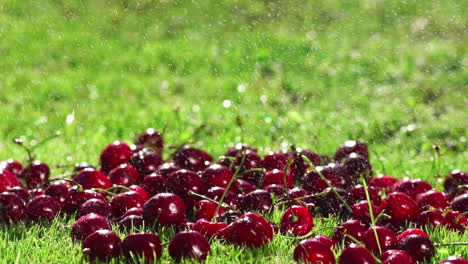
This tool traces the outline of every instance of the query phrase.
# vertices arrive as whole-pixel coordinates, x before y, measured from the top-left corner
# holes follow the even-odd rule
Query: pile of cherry
[[[299,262],[316,263],[412,263],[430,261],[435,253],[435,245],[424,230],[428,226],[440,226],[464,234],[468,225],[468,173],[458,170],[449,173],[444,182],[444,192],[437,191],[427,182],[421,179],[405,178],[399,180],[387,175],[373,176],[367,145],[352,140],[339,147],[333,158],[307,150],[295,148],[288,152],[271,152],[261,158],[254,148],[240,144],[228,150],[225,155],[216,160],[205,151],[187,146],[178,148],[167,162],[162,159],[163,137],[157,130],[149,129],[140,135],[133,146],[115,140],[100,153],[100,170],[86,163],[77,164],[69,177],[58,180],[49,180],[50,171],[47,164],[31,159],[25,168],[17,161],[10,159],[0,164],[0,223],[10,225],[23,221],[31,223],[49,221],[62,214],[77,218],[70,231],[73,241],[81,242],[84,257],[90,261],[107,261],[122,256],[130,262],[135,258],[144,258],[147,263],[160,258],[164,246],[156,233],[130,233],[122,240],[112,229],[111,223],[125,232],[138,230],[144,225],[154,231],[170,227],[175,233],[168,245],[168,253],[176,262],[187,258],[203,261],[210,253],[210,241],[214,239],[241,247],[261,247],[270,242],[277,233],[299,241],[294,250],[294,259]],[[344,221],[336,228],[332,237],[317,235],[314,229],[314,215],[325,217],[336,216]],[[283,212],[279,225],[266,219],[277,209]],[[448,264],[468,263],[467,259],[453,256],[439,263]],[[336,259],[334,252],[340,252]]]

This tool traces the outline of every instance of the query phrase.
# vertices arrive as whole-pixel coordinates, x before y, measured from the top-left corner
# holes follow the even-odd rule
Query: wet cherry
[[[196,172],[204,170],[206,168],[212,163],[213,159],[208,153],[202,150],[186,146],[180,150],[174,155],[173,160],[176,165],[184,169],[190,170]]]
[[[26,205],[26,209],[27,215],[29,220],[36,222],[41,220],[52,221],[54,217],[58,214],[61,208],[61,203],[56,199],[46,195],[40,195],[35,197]]]
[[[179,223],[184,217],[185,209],[185,204],[183,200],[178,196],[174,194],[170,193],[161,193],[157,194],[148,200],[143,206],[142,214],[145,221],[148,221],[149,224],[156,223],[163,225]]]
[[[295,261],[302,263],[314,263],[331,264],[335,264],[335,259],[333,253],[329,246],[315,239],[305,239],[300,242],[295,248],[294,253],[294,257]]]
[[[112,230],[106,217],[93,213],[89,213],[91,214],[84,215],[77,219],[77,220],[73,225],[71,231],[71,236],[74,241],[81,241],[89,235],[95,231],[103,229],[108,230]]]
[[[122,243],[122,254],[129,260],[133,259],[130,264],[134,262],[139,264],[138,259],[134,259],[132,258],[140,257],[145,259],[145,263],[151,263],[155,260],[161,258],[162,252],[162,246],[160,238],[156,234],[150,233],[137,233],[135,234],[130,234],[125,237]]]
[[[82,244],[82,250],[86,260],[87,258],[90,262],[94,262],[96,260],[104,261],[108,261],[119,256],[121,252],[121,240],[118,235],[114,232],[109,230],[99,230],[86,237]]]
[[[313,221],[313,217],[311,213],[305,207],[301,206],[294,205],[287,209],[281,218],[280,225],[280,229],[282,233],[291,234],[294,236],[303,236],[310,232],[314,224]]]
[[[102,170],[105,174],[109,172],[116,167],[122,164],[129,162],[132,156],[132,151],[129,145],[125,143],[118,141],[114,141],[114,142],[106,146],[102,152],[101,151],[100,159]]]
[[[169,244],[168,250],[171,257],[177,261],[184,259],[192,259],[196,260],[201,261],[205,260],[210,252],[210,246],[206,238],[202,235],[197,232],[193,231],[184,231],[175,235],[172,239]]]
[[[398,242],[398,248],[407,252],[411,255],[414,260],[418,262],[429,261],[433,256],[435,252],[435,249],[431,241],[427,238],[423,236],[419,235],[409,235]]]

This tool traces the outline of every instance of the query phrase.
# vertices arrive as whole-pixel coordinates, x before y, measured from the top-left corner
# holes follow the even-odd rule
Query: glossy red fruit
[[[149,224],[156,223],[163,225],[174,224],[179,223],[184,218],[185,210],[185,204],[183,200],[178,196],[174,194],[170,193],[161,193],[157,194],[151,198],[143,205],[143,209],[142,211],[144,220],[149,222]]]
[[[269,152],[268,154],[264,156],[263,160],[261,162],[262,167],[266,169],[266,171],[270,171],[275,169],[282,170],[283,170],[286,164],[287,164],[288,156],[286,153],[274,152]]]
[[[220,201],[221,197],[225,190],[225,188],[216,186],[211,188],[205,193],[207,197],[217,201]],[[238,196],[234,193],[232,191],[228,191],[224,199],[223,203],[224,203],[232,207],[237,207],[238,202]]]
[[[153,150],[148,149],[144,149],[139,151],[133,154],[130,161],[131,165],[136,169],[142,177],[146,177],[145,176],[150,174],[156,172],[160,166],[164,163],[160,154]]]
[[[110,179],[102,172],[98,170],[91,168],[86,168],[86,169],[79,171],[75,177],[74,176],[73,180],[78,183],[85,189],[90,189],[95,188],[106,189],[112,187],[112,183]]]
[[[228,226],[228,224],[224,222],[212,222],[208,220],[204,219],[198,219],[194,224],[192,228],[192,230],[196,231],[203,235],[208,239],[214,237],[216,233],[220,231],[222,229]]]
[[[208,153],[202,150],[186,146],[180,150],[174,155],[173,160],[176,165],[184,169],[185,169],[197,172],[205,169],[212,163],[213,159]]]
[[[121,251],[121,240],[118,235],[114,232],[109,230],[99,230],[86,237],[82,244],[82,249],[84,256],[84,258],[92,262],[96,260],[103,261],[107,262],[114,258],[116,258],[120,255]]]
[[[379,254],[379,249],[378,244],[376,238],[375,231],[377,231],[377,236],[379,240],[382,252],[391,249],[395,248],[397,240],[395,235],[393,231],[387,228],[379,226],[377,226],[368,229],[364,234],[362,240],[364,244],[367,248],[375,253]]]
[[[217,204],[208,200],[201,200],[197,202],[195,206],[196,210],[196,218],[197,220],[201,219],[205,219],[209,221],[213,219],[216,209],[218,206]],[[218,211],[218,216],[222,214],[227,211],[224,208],[220,207]]]
[[[362,201],[367,201],[366,191],[363,185],[359,184],[350,189],[349,194],[355,202]],[[378,207],[381,204],[382,200],[380,196],[379,191],[377,188],[368,186],[367,191],[371,200],[372,204]]]
[[[329,180],[331,184],[335,187],[341,188],[345,186],[345,179],[342,173],[335,164],[331,164],[326,166],[320,166],[316,167],[316,170],[311,170],[305,174],[302,178],[302,188],[313,193],[318,193],[323,191],[328,188],[328,184],[320,177],[319,173],[321,173],[325,178]]]
[[[375,177],[372,177],[369,181],[369,187],[374,187],[379,190],[383,191],[387,193],[392,191],[393,189],[393,187],[397,181],[394,177],[389,176],[387,175],[379,174]]]
[[[398,242],[405,238],[406,237],[410,235],[421,235],[427,238],[429,238],[428,234],[424,231],[418,228],[409,228],[399,234],[398,233],[397,240]]]
[[[263,187],[274,184],[277,184],[281,186],[284,186],[284,171],[282,170],[275,169],[271,171],[267,171],[264,176],[263,179],[262,183]],[[287,187],[290,188],[294,187],[294,178],[292,174],[288,173],[286,177]]]
[[[78,210],[81,205],[88,200],[95,198],[100,200],[107,201],[104,195],[101,193],[92,190],[88,190],[80,191],[76,186],[69,189],[72,196],[72,199],[67,204],[63,205],[63,210],[68,213],[72,213],[77,210]]]
[[[439,264],[468,264],[468,259],[460,257],[451,256],[446,259],[440,262]]]
[[[429,211],[424,211],[420,213],[417,217],[415,221],[418,226],[432,226],[434,227],[439,226],[446,225],[446,220],[444,216],[441,213],[437,211],[427,210]]]
[[[91,214],[84,215],[77,219],[77,220],[73,225],[71,231],[71,236],[74,241],[81,241],[89,235],[94,232],[98,230],[112,230],[106,217],[93,213],[89,213]]]
[[[424,181],[425,180],[409,178],[406,177],[396,182],[394,186],[394,191],[397,192],[401,192],[406,194],[415,200],[418,195],[428,191],[432,190],[432,187],[428,182]]]
[[[352,216],[353,218],[358,220],[365,224],[369,224],[371,223],[371,219],[369,207],[369,203],[366,201],[360,201],[352,206]],[[373,216],[377,218],[378,212],[378,207],[371,203],[372,207]]]
[[[129,145],[123,142],[118,141],[114,141],[114,142],[106,146],[101,153],[100,158],[100,162],[102,167],[102,171],[106,174],[116,167],[122,164],[129,162],[132,156],[132,151]]]
[[[61,203],[56,199],[46,195],[35,196],[26,206],[26,210],[27,214],[29,220],[36,222],[41,220],[52,221],[54,217],[58,214],[61,208]]]
[[[147,191],[144,188],[137,185],[132,185],[128,187],[130,190],[135,192],[139,194],[145,203],[149,198]]]
[[[287,153],[290,157],[294,158],[294,160],[290,168],[290,172],[296,180],[300,180],[303,176],[308,168],[309,168],[309,165],[302,156],[303,155],[305,156],[311,161],[314,166],[318,166],[321,164],[321,160],[320,156],[316,153],[306,149],[296,148],[295,150]]]
[[[382,262],[386,264],[415,264],[415,262],[412,258],[410,254],[409,255],[406,251],[400,250],[392,249],[384,252],[381,257]]]
[[[393,221],[401,221],[412,220],[417,216],[419,211],[415,201],[411,197],[404,193],[398,192],[393,193],[389,194],[382,204],[380,208],[381,210],[386,209],[387,214],[391,216]]]
[[[85,202],[80,206],[78,216],[83,216],[88,214],[93,213],[103,216],[109,219],[111,219],[113,216],[112,208],[109,202],[100,199],[94,198],[90,199]]]
[[[165,177],[169,176],[171,173],[181,169],[183,169],[171,162],[167,162],[161,165],[157,168],[156,173]],[[144,176],[146,175],[141,175]]]
[[[448,203],[444,194],[440,192],[432,190],[418,195],[416,201],[421,211],[422,210],[427,210],[433,208],[440,210],[444,210],[448,205]]]
[[[52,197],[56,199],[63,205],[69,202],[70,199],[72,199],[72,196],[69,190],[69,186],[64,182],[58,181],[51,183],[44,191],[44,194]]]
[[[404,250],[410,254],[415,261],[420,262],[426,261],[430,261],[434,255],[435,249],[430,239],[420,235],[411,235],[404,238],[398,242],[398,249]]]
[[[15,194],[25,202],[25,203],[29,201],[31,197],[30,193],[28,191],[25,187],[17,186],[9,188],[8,189],[7,191]]]
[[[284,196],[284,189],[283,185],[276,184],[272,184],[264,187],[262,188],[271,194],[276,197],[281,198]]]
[[[217,164],[213,164],[208,167],[202,171],[201,176],[205,185],[210,187],[217,186],[225,188],[226,187],[233,176],[233,172],[227,167]]]
[[[457,197],[454,198],[450,204],[451,208],[455,211],[458,211],[462,213],[468,212],[468,193],[457,196]]]
[[[367,145],[358,141],[346,141],[344,144],[339,147],[334,156],[335,160],[340,161],[344,158],[346,158],[349,154],[354,153],[356,153],[364,157],[368,158],[368,150]]]
[[[118,222],[119,228],[119,229],[123,231],[130,230],[133,228],[140,228],[143,224],[144,221],[142,216],[140,215],[127,215],[129,216],[122,217],[122,219]]]
[[[344,217],[348,217],[351,213],[344,205],[342,201],[331,188],[328,188],[323,191],[323,195],[317,197],[316,203],[319,210],[319,212],[322,216],[327,217],[333,215]],[[335,188],[336,192],[344,199],[346,196],[346,191],[339,188]],[[349,204],[353,204],[353,200],[348,200],[347,203]]]
[[[32,163],[24,168],[19,177],[25,180],[28,187],[31,188],[35,188],[39,187],[44,184],[49,180],[50,172],[50,170],[47,164],[40,161],[35,161]]]
[[[126,191],[128,192],[121,193],[114,196],[110,202],[115,216],[118,217],[122,216],[126,211],[132,208],[139,208],[143,207],[144,202],[145,202],[143,198],[137,193],[133,191]]]
[[[185,231],[177,234],[173,237],[169,244],[168,250],[170,255],[174,260],[179,261],[183,259],[192,259],[196,260],[201,261],[205,260],[210,252],[210,246],[208,242],[205,237],[197,232],[191,231]]]
[[[344,159],[343,158],[342,163],[346,177],[345,177],[347,181],[348,184],[354,183],[358,181],[360,176],[363,175],[367,176],[372,174],[372,168],[370,163],[367,157],[362,156],[356,153],[352,153]]]
[[[294,205],[287,209],[284,213],[281,219],[280,224],[280,229],[282,233],[292,234],[294,236],[303,236],[309,233],[314,225],[313,221],[313,217],[311,213],[305,207],[301,206]]]
[[[12,159],[10,159],[0,162],[0,170],[7,170],[13,173],[17,177],[19,177],[23,169],[23,165],[19,162]]]
[[[162,254],[162,246],[160,238],[156,234],[150,233],[137,233],[135,234],[130,234],[125,237],[122,243],[122,252],[125,258],[131,263],[140,263],[138,259],[145,259],[145,263],[151,263],[155,260],[160,259]]]
[[[462,233],[464,233],[465,229],[465,228],[468,224],[468,218],[465,216],[461,216],[460,217],[461,213],[457,211],[451,211],[447,213],[445,217],[448,228],[452,230],[457,230],[461,232]]]
[[[10,188],[17,186],[21,185],[20,184],[16,176],[11,172],[7,170],[4,170],[0,169],[0,192],[2,192],[6,191]]]
[[[243,197],[241,199],[239,205],[239,209],[244,212],[249,211],[266,211],[270,209],[272,205],[272,199],[270,193],[269,193],[265,190],[256,190],[252,192],[247,194]]]
[[[229,190],[231,190],[236,193],[242,195],[244,195],[253,191],[256,190],[256,186],[251,183],[245,180],[241,179],[237,179],[233,184],[232,188]]]
[[[294,253],[294,257],[295,261],[302,263],[314,263],[331,264],[335,264],[335,259],[333,253],[330,248],[330,247],[323,243],[317,240],[313,239],[305,239],[300,242],[295,248]]]
[[[220,221],[227,222],[225,223],[230,224],[239,218],[239,217],[243,214],[239,212],[234,210],[229,210],[220,215],[219,220]]]
[[[136,184],[138,184],[140,180],[140,176],[138,172],[132,165],[128,164],[121,164],[110,171],[108,175],[109,179],[111,180],[113,184],[118,185],[128,186]]]
[[[164,147],[164,142],[162,134],[159,131],[152,128],[149,128],[146,130],[137,137],[135,141],[135,144],[140,145],[142,145],[148,148],[154,149],[161,154]]]
[[[199,175],[194,172],[184,169],[182,169],[172,173],[168,176],[166,185],[169,191],[176,194],[187,202],[192,202],[198,198],[189,194],[189,190],[190,191],[200,194],[205,194],[206,190],[206,186],[203,182]]]
[[[143,187],[147,192],[149,196],[153,196],[159,193],[162,193],[167,191],[167,185],[166,187],[167,179],[167,178],[163,176],[156,173],[152,173],[144,178],[142,183]]]
[[[217,235],[220,238],[237,245],[244,245],[248,247],[260,247],[270,242],[273,237],[273,231],[272,227],[268,221],[260,215],[253,213],[247,213],[242,215],[236,220],[230,224],[225,228],[219,231]]]
[[[331,248],[337,244],[337,242],[333,239],[329,237],[320,235],[317,235],[310,238],[309,239],[318,241],[324,244],[328,247]]]
[[[460,191],[459,187],[463,185],[468,185],[468,173],[465,172],[458,169],[455,169],[450,172],[446,178],[444,182],[444,188],[445,192],[453,194],[458,194],[461,192]]]
[[[339,258],[339,264],[376,264],[376,262],[373,256],[369,250],[363,247],[359,246],[355,244],[351,244],[351,245],[345,248],[342,252]]]
[[[23,200],[14,193],[10,192],[2,192],[0,195],[0,223],[7,225],[15,224],[19,222],[24,220],[26,216],[26,208],[24,204]]]

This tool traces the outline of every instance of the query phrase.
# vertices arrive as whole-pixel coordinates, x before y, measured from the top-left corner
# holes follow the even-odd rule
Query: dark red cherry
[[[26,208],[24,204],[23,200],[14,193],[10,192],[2,192],[0,195],[0,223],[7,225],[15,224],[19,222],[24,220],[26,216]]]
[[[317,240],[313,239],[304,239],[295,247],[294,254],[294,261],[302,263],[315,263],[330,264],[334,264],[335,260],[334,255],[329,246]]]
[[[170,242],[168,248],[169,254],[174,260],[179,261],[183,259],[192,259],[196,260],[201,261],[205,260],[210,252],[210,246],[206,238],[202,235],[197,232],[191,231],[184,231],[175,235]]]
[[[357,220],[350,220],[346,222],[345,222],[336,228],[336,229],[333,235],[333,239],[339,243],[344,239],[345,243],[348,244],[353,243],[353,240],[347,236],[350,236],[359,241],[361,241],[364,233],[365,233],[367,229],[366,228],[364,224]]]
[[[374,187],[379,190],[386,192],[391,192],[393,189],[393,187],[397,181],[394,177],[389,176],[387,175],[379,174],[375,177],[372,177],[369,181],[369,187]]]
[[[29,220],[36,222],[41,220],[52,221],[54,217],[58,214],[61,208],[61,203],[56,199],[46,195],[35,196],[26,206],[26,210],[27,214]]]
[[[143,211],[142,211],[144,220],[147,221],[151,224],[156,223],[163,225],[171,224],[175,224],[179,222],[184,218],[185,209],[185,204],[183,200],[178,196],[174,194],[170,193],[161,193],[155,195],[146,202],[143,207]]]
[[[106,174],[116,167],[122,164],[129,162],[132,156],[132,151],[129,145],[123,142],[118,141],[114,141],[114,142],[106,146],[101,153],[100,158],[100,162],[102,167],[102,171]]]
[[[91,214],[84,215],[77,219],[77,220],[73,225],[71,231],[71,236],[74,241],[81,241],[89,235],[94,232],[101,229],[108,230],[112,230],[106,217],[93,213],[89,213]]]
[[[397,240],[398,242],[408,236],[413,235],[421,235],[427,238],[429,238],[428,234],[422,230],[418,228],[409,228],[399,234],[398,233]]]
[[[137,233],[135,234],[130,234],[125,237],[122,243],[122,252],[125,257],[131,263],[140,263],[137,258],[145,259],[145,263],[153,263],[153,261],[161,258],[162,252],[162,246],[160,238],[156,234],[150,233]]]
[[[327,188],[328,188],[328,184],[320,177],[319,173],[321,173],[325,178],[329,180],[331,184],[335,187],[341,188],[345,186],[345,180],[344,176],[339,168],[334,164],[330,164],[326,166],[320,166],[316,167],[316,170],[311,170],[305,174],[302,178],[302,188],[311,192],[316,193],[321,192]]]
[[[52,197],[58,200],[62,205],[67,203],[71,198],[72,200],[72,196],[69,190],[69,186],[65,182],[57,181],[51,184],[44,190],[44,194]]]
[[[112,187],[112,183],[110,179],[102,172],[98,170],[90,168],[88,168],[78,172],[76,176],[72,179],[78,183],[85,189],[90,189],[95,188],[106,189]]]
[[[269,185],[276,184],[282,186],[284,185],[284,171],[282,170],[274,169],[274,170],[266,172],[263,178],[262,184],[264,188],[265,187]],[[290,188],[294,187],[294,178],[292,174],[288,173],[286,177],[287,187]]]
[[[353,218],[358,220],[365,224],[369,224],[371,223],[371,219],[369,207],[369,203],[366,201],[360,201],[352,206],[352,216]],[[371,202],[373,215],[375,217],[377,217],[378,207],[376,206]]]
[[[147,192],[149,196],[153,196],[159,193],[166,192],[167,190],[167,185],[166,187],[167,179],[165,177],[156,173],[152,173],[144,178],[142,183],[143,187]]]
[[[73,170],[74,172],[78,172],[84,169],[89,168],[95,169],[95,167],[91,165],[86,162],[81,162],[79,163],[75,163],[74,166]]]
[[[198,232],[203,235],[208,239],[214,237],[216,233],[220,231],[222,229],[228,226],[228,224],[224,222],[212,222],[208,220],[204,219],[198,219],[194,224],[192,228],[193,230]]]
[[[261,162],[262,167],[266,169],[266,171],[270,171],[275,169],[282,170],[283,170],[286,164],[287,164],[288,156],[286,153],[274,152],[269,152],[268,154],[264,156],[263,160]]]
[[[190,170],[196,172],[204,170],[206,168],[212,163],[213,159],[208,153],[202,150],[186,146],[180,150],[174,155],[173,160],[176,165],[184,169]]]
[[[101,193],[92,190],[88,190],[80,191],[76,186],[71,188],[70,187],[70,191],[72,198],[69,202],[63,205],[64,206],[63,210],[68,213],[71,213],[79,209],[80,206],[86,201],[94,198],[106,201],[106,200],[105,196]]]
[[[394,191],[397,192],[401,192],[406,194],[415,200],[418,195],[433,189],[432,188],[432,186],[427,182],[423,180],[419,179],[407,178],[403,178],[395,183],[394,187]]]
[[[211,219],[213,219],[216,209],[218,206],[217,204],[208,200],[201,200],[197,202],[195,206],[196,210],[196,218],[197,220],[201,219],[205,219],[209,221],[211,221]],[[220,207],[218,212],[218,216],[219,215],[223,214],[226,210],[224,208]]]
[[[0,192],[2,192],[6,191],[10,188],[18,186],[20,186],[20,184],[17,177],[11,172],[7,170],[0,169]]]
[[[379,250],[378,243],[376,239],[375,231],[377,232],[377,236],[379,240],[381,250],[384,251],[395,248],[397,241],[396,237],[393,231],[387,228],[379,226],[377,226],[368,229],[364,234],[362,240],[366,248],[378,254]]]
[[[138,171],[141,177],[144,177],[156,171],[164,162],[160,154],[153,150],[147,149],[146,148],[133,154],[130,161],[131,165]]]
[[[137,193],[133,191],[126,191],[128,192],[121,193],[114,196],[111,201],[111,206],[113,210],[114,216],[118,217],[122,216],[126,211],[132,208],[141,208],[145,202],[143,198]]]
[[[358,201],[367,201],[366,191],[364,187],[364,186],[359,184],[352,188],[351,188],[349,192],[352,197],[353,200],[357,202]],[[368,187],[367,190],[371,201],[374,205],[378,207],[381,204],[382,200],[379,193],[378,189],[374,187]]]
[[[110,203],[104,200],[94,198],[89,200],[88,200],[81,205],[79,209],[79,216],[83,216],[88,214],[93,213],[103,216],[109,219],[113,217],[112,207],[111,207]]]
[[[357,153],[357,154],[366,158],[370,157],[369,156],[368,149],[366,145],[365,144],[358,141],[347,141],[342,145],[340,146],[336,152],[334,157],[336,161],[340,161],[349,156],[349,154],[353,153]]]
[[[260,215],[253,213],[246,213],[233,222],[223,229],[218,232],[217,236],[231,243],[239,245],[244,245],[248,247],[259,247],[266,244],[270,242],[273,237],[273,231],[272,227],[269,222]]]
[[[27,202],[28,202],[31,197],[31,196],[27,189],[24,187],[19,186],[15,186],[15,187],[8,188],[8,192],[14,193],[26,203]]]
[[[110,171],[108,175],[109,179],[111,180],[113,184],[118,185],[128,186],[136,184],[138,184],[140,180],[140,176],[138,172],[132,165],[128,164],[121,164]]]
[[[356,153],[351,153],[351,154],[342,160],[342,163],[346,177],[347,183],[350,183],[348,184],[354,183],[358,181],[360,176],[363,175],[371,175],[372,173],[372,168],[370,163],[367,157],[362,156]]]
[[[27,182],[26,183],[29,188],[35,188],[39,187],[44,184],[49,180],[50,172],[48,165],[40,161],[35,161],[32,163],[24,168],[19,177],[23,179]]]
[[[417,216],[419,211],[417,206],[415,202],[411,197],[404,193],[400,192],[395,192],[390,194],[389,194],[381,205],[380,210],[385,209],[387,214],[391,216],[393,221],[401,221],[412,220]]]
[[[445,192],[455,194],[459,194],[460,189],[458,188],[462,185],[468,185],[468,173],[462,171],[457,169],[450,171],[444,182],[444,188]]]
[[[114,232],[109,230],[99,230],[86,237],[82,244],[82,249],[84,256],[84,258],[92,262],[96,260],[107,262],[114,258],[116,258],[120,255],[121,251],[121,240],[118,235]]]
[[[314,225],[313,221],[313,217],[311,213],[305,207],[301,206],[294,205],[287,209],[284,213],[281,219],[280,224],[280,229],[282,233],[292,234],[294,236],[303,236],[309,233],[312,229]]]
[[[270,193],[269,193],[265,190],[256,190],[254,191],[249,193],[242,197],[239,203],[239,209],[244,212],[249,211],[266,211],[270,209],[272,205],[273,202]]]
[[[415,264],[415,262],[412,258],[411,255],[406,252],[406,251],[394,249],[392,249],[384,252],[381,257],[382,262],[386,264],[404,264],[402,263],[409,264]]]
[[[271,184],[264,187],[262,188],[274,196],[280,198],[284,196],[284,189],[283,185],[275,184]]]
[[[435,227],[437,226],[446,225],[446,221],[445,217],[439,212],[437,211],[427,210],[429,211],[424,211],[419,214],[416,219],[416,222],[418,226],[431,226]]]
[[[339,264],[376,264],[376,262],[373,256],[369,250],[363,247],[359,246],[355,244],[351,244],[351,245],[345,248],[342,252],[339,258]]]
[[[171,173],[181,169],[180,167],[171,162],[167,162],[161,165],[160,165],[156,171],[156,173],[161,175],[165,177],[169,176]]]
[[[439,264],[468,264],[468,259],[460,257],[451,256],[446,259],[440,262]]]
[[[448,228],[452,230],[457,230],[462,232],[463,234],[465,230],[465,226],[467,226],[468,224],[468,218],[465,216],[461,216],[460,217],[461,213],[457,211],[450,211],[449,213],[448,211],[445,217]]]
[[[206,191],[206,186],[198,174],[194,172],[184,169],[182,169],[172,173],[168,176],[166,185],[169,191],[176,194],[186,201],[192,201],[196,200],[196,196],[189,195],[189,190],[199,194],[204,194]]]
[[[309,165],[302,156],[303,155],[304,155],[311,161],[314,166],[318,166],[322,163],[321,162],[320,156],[316,153],[309,150],[298,148],[294,149],[296,150],[286,153],[291,157],[295,159],[294,160],[290,168],[290,172],[296,180],[300,180],[302,178],[306,171],[309,167]]]
[[[457,196],[457,197],[454,198],[450,204],[451,208],[455,211],[458,211],[462,213],[468,212],[468,193]]]
[[[241,179],[237,179],[233,184],[231,190],[238,194],[243,195],[251,192],[255,190],[257,188],[253,184],[245,180]]]
[[[411,235],[404,238],[398,242],[398,248],[405,251],[409,253],[415,261],[420,262],[426,261],[430,261],[434,255],[435,249],[430,239],[420,235]]]
[[[331,238],[326,236],[321,235],[317,235],[310,238],[311,240],[315,240],[320,242],[324,244],[328,247],[331,248],[336,245],[337,242]]]
[[[239,218],[242,214],[242,213],[233,210],[229,210],[220,215],[219,219],[217,220],[225,222],[228,224],[230,224]]]
[[[152,128],[149,128],[139,135],[135,141],[135,144],[145,146],[145,147],[157,150],[157,152],[162,153],[162,151],[164,147],[164,142],[162,134],[159,131]]]
[[[217,201],[220,201],[221,197],[225,190],[225,188],[219,187],[211,187],[206,193],[207,197]],[[225,197],[223,202],[228,205],[232,207],[236,207],[238,203],[238,198],[236,194],[231,191],[228,191]]]
[[[19,162],[12,159],[7,159],[9,160],[2,161],[0,164],[0,170],[7,170],[13,173],[17,177],[19,177],[23,169],[23,165]]]
[[[421,210],[425,210],[433,208],[441,210],[444,210],[448,205],[446,198],[443,193],[436,191],[432,190],[418,195],[416,201],[418,205]]]
[[[257,168],[261,168],[261,158],[257,153],[253,151],[247,150],[245,159],[242,167],[243,171]],[[259,184],[263,176],[263,172],[250,172],[248,173],[243,173],[241,178],[255,185]],[[240,165],[241,160],[243,155],[241,154],[237,159],[237,165]]]
[[[333,215],[347,216],[351,213],[345,206],[341,199],[333,192],[331,188],[326,188],[322,193],[324,194],[317,198],[317,206],[319,209],[320,214],[326,217]],[[339,188],[335,188],[336,192],[344,199],[346,195],[346,191]],[[353,204],[353,201],[348,201],[347,200],[348,204]]]
[[[212,187],[215,186],[224,187],[222,188],[226,187],[233,176],[233,172],[227,167],[217,164],[213,164],[208,167],[204,170],[202,171],[201,176],[205,185]]]
[[[127,215],[129,216],[122,217],[122,219],[118,222],[119,228],[119,229],[123,231],[127,230],[131,230],[133,228],[140,228],[143,224],[144,220],[142,216],[140,215]]]
[[[142,208],[138,208],[134,207],[135,208],[132,208],[128,210],[123,214],[121,218],[123,218],[130,215],[137,215],[142,216]]]
[[[128,187],[130,190],[135,192],[139,194],[145,203],[149,198],[147,191],[144,188],[137,185],[132,185]]]

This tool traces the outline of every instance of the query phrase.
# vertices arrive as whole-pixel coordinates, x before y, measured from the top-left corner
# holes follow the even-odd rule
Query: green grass
[[[224,1],[142,1],[64,0],[36,1],[5,0],[0,3],[0,157],[25,160],[25,154],[11,142],[13,138],[23,136],[28,140],[41,139],[60,129],[64,135],[37,150],[37,157],[54,167],[56,163],[86,161],[97,164],[100,150],[115,138],[131,142],[136,134],[148,127],[160,128],[168,122],[166,141],[170,144],[186,140],[197,126],[206,122],[207,129],[194,145],[204,148],[216,156],[223,154],[228,144],[239,140],[240,131],[235,124],[235,116],[241,116],[246,126],[245,142],[259,148],[262,154],[294,144],[332,155],[337,146],[348,139],[359,139],[368,143],[374,152],[371,158],[375,171],[401,177],[407,176],[425,179],[441,191],[441,184],[435,176],[438,172],[445,174],[456,167],[467,171],[467,101],[468,86],[467,5],[462,1],[409,1],[342,0],[316,1],[283,0],[269,1],[228,0]],[[71,220],[59,219],[49,225],[0,228],[0,263],[77,263],[81,261],[80,246],[72,243],[69,234]],[[291,263],[295,241],[277,235],[270,245],[254,250],[237,248],[214,241],[208,263]],[[428,230],[433,242],[468,241],[467,237],[442,229]],[[435,261],[451,255],[468,255],[468,247],[439,247]],[[440,144],[443,154],[434,169],[432,144]],[[336,219],[316,219],[317,228],[336,225]],[[66,170],[54,168],[53,175],[59,175]],[[166,250],[162,261],[167,264],[170,260]],[[165,232],[159,232],[165,242],[170,238]],[[66,123],[66,118],[72,114],[75,122]],[[231,107],[223,107],[223,100],[231,101]],[[273,219],[278,222],[280,211]],[[325,229],[324,235],[333,231]]]

